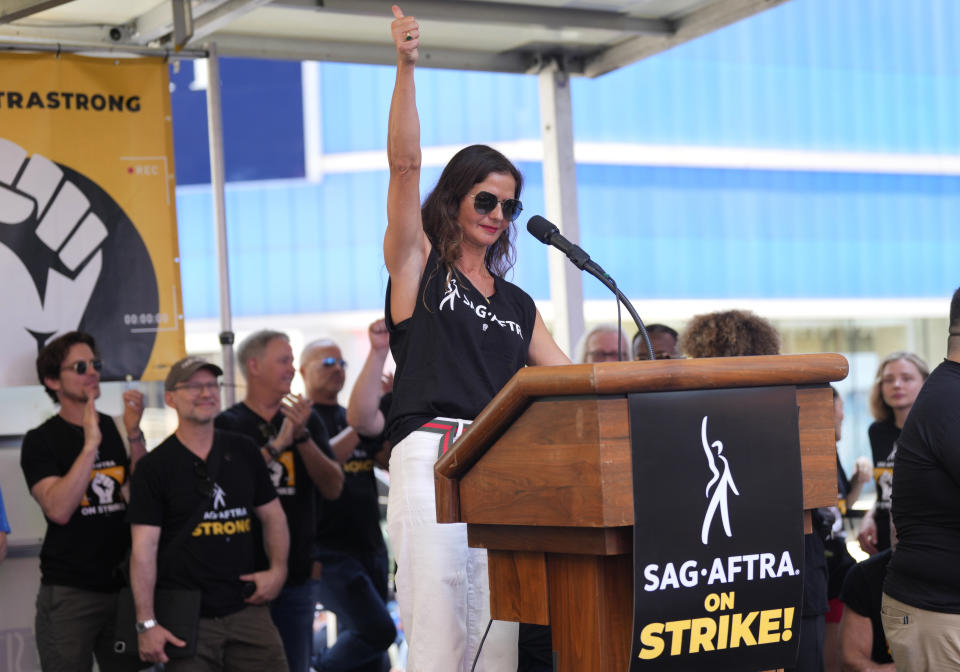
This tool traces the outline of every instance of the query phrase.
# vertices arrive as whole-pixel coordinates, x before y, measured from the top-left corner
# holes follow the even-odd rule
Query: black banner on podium
[[[635,509],[634,552],[634,625],[631,672],[654,670],[763,670],[791,666],[796,659],[802,590],[803,530],[803,497],[795,387],[775,387],[635,394],[629,396]]]

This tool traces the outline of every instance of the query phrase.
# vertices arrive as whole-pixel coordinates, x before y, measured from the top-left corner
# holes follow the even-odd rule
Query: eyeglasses
[[[654,350],[654,358],[657,360],[670,360],[685,359],[684,355],[674,352],[658,351]],[[645,349],[641,349],[637,353],[634,358],[635,361],[649,361],[648,354]]]
[[[94,371],[101,372],[103,364],[101,359],[93,359],[88,361],[80,360],[61,368],[61,371],[71,369],[79,375],[87,374],[88,366],[92,367]]]
[[[338,359],[334,357],[328,357],[319,361],[323,366],[328,368],[339,364],[340,367],[345,369],[347,366],[347,361],[343,359]]]
[[[194,462],[194,470],[197,481],[197,486],[200,493],[201,494],[208,497],[213,494],[215,484],[208,474],[206,463],[198,460]]]
[[[203,383],[199,382],[191,382],[179,384],[173,387],[176,390],[182,390],[186,392],[191,396],[197,396],[203,391],[211,393],[215,393],[219,392],[222,386],[222,383],[218,381],[208,382]]]
[[[491,192],[481,191],[476,194],[468,195],[473,199],[475,211],[479,214],[487,214],[495,210],[499,203],[501,206],[503,217],[512,222],[516,220],[522,211],[522,204],[520,200],[511,198],[500,200]]]
[[[586,361],[589,363],[594,363],[612,361],[619,361],[619,353],[615,350],[594,350],[586,353]]]

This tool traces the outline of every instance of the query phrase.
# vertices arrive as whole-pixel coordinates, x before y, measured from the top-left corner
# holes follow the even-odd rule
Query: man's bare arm
[[[157,554],[161,529],[159,526],[133,524],[131,528],[132,542],[130,565],[130,582],[136,609],[136,619],[140,622],[155,620],[154,605],[154,598],[157,576]],[[168,641],[176,646],[185,646],[185,642],[176,637],[160,623],[138,634],[138,647],[141,661],[167,663],[169,659],[164,650]]]

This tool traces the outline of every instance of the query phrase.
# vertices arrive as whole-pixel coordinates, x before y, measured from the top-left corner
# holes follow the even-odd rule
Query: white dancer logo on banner
[[[707,430],[708,416],[704,416],[701,425],[701,440],[710,470],[713,475],[706,487],[705,496],[711,498],[703,522],[701,532],[701,540],[704,545],[708,545],[708,540],[710,528],[717,511],[719,509],[725,534],[728,538],[732,537],[728,504],[728,491],[732,491],[736,495],[740,494],[735,485],[728,461],[722,454],[723,450],[723,443],[718,440],[710,444],[707,438]],[[722,474],[718,469],[711,448],[716,449],[716,459],[722,463]],[[715,486],[712,496],[709,491]]]

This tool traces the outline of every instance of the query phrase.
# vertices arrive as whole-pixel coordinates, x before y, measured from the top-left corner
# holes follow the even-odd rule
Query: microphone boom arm
[[[587,263],[583,266],[578,266],[581,270],[585,270],[596,278],[610,290],[621,304],[625,307],[637,326],[647,352],[649,360],[655,359],[650,339],[646,329],[639,315],[632,304],[626,296],[620,291],[612,277],[608,275],[605,271],[587,257]],[[573,264],[577,265],[576,260]]]
[[[651,343],[645,327],[640,317],[630,302],[617,287],[612,277],[608,274],[597,264],[591,260],[589,255],[581,248],[564,237],[556,226],[541,216],[535,215],[527,222],[527,228],[530,233],[544,244],[555,247],[564,253],[568,258],[578,269],[587,271],[613,292],[618,301],[627,308],[641,335],[650,360],[655,359]]]

